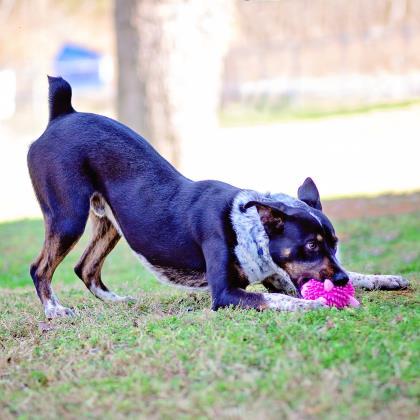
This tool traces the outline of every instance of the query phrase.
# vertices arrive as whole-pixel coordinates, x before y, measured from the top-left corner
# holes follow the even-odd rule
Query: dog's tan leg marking
[[[61,305],[58,300],[51,287],[52,278],[55,270],[60,263],[77,242],[81,235],[72,238],[66,237],[61,237],[57,234],[51,233],[50,224],[46,221],[46,231],[44,244],[39,256],[31,266],[31,274],[39,297],[43,305],[45,314],[48,319],[64,316],[70,316],[75,314],[72,310]]]
[[[368,290],[395,290],[404,289],[409,286],[409,282],[404,278],[400,276],[394,275],[374,275],[357,273],[351,272],[347,272],[352,283],[354,287],[363,289]]]
[[[104,261],[107,256],[117,244],[120,238],[119,234],[109,219],[105,216],[99,217],[96,207],[95,212],[91,212],[90,217],[92,224],[92,236],[89,244],[75,268],[75,272],[83,281],[88,289],[98,298],[104,301],[111,302],[117,302],[133,300],[133,298],[120,296],[108,290],[101,278],[101,272]]]

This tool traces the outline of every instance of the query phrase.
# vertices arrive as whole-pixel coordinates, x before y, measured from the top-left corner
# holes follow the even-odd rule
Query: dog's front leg
[[[207,241],[203,246],[204,255],[206,260],[206,277],[210,287],[212,295],[212,309],[216,310],[223,307],[234,306],[245,308],[261,310],[266,309],[274,309],[280,311],[296,311],[317,309],[326,306],[325,302],[321,299],[316,301],[304,300],[280,294],[247,292],[245,290],[232,286],[232,281],[235,274],[229,251],[223,240],[220,239],[216,240]]]
[[[406,279],[400,276],[394,275],[380,275],[364,274],[352,272],[347,272],[352,283],[354,287],[363,289],[368,290],[395,290],[404,289],[408,287],[409,283]]]
[[[281,293],[290,296],[295,296],[295,297],[299,296],[299,292],[291,280],[289,276],[282,276],[278,274],[275,274],[267,278],[262,281],[263,286],[271,293]]]
[[[260,293],[246,292],[245,290],[237,288],[232,288],[230,289],[226,289],[220,293],[213,293],[213,304],[212,309],[216,310],[223,307],[234,306],[249,309],[258,309],[256,310],[273,309],[279,311],[293,312],[317,309],[327,307],[326,302],[322,297],[316,300],[305,300],[277,293]]]

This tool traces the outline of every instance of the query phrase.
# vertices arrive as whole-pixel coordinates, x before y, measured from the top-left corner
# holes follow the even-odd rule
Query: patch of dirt
[[[390,194],[373,197],[347,198],[328,201],[323,201],[323,209],[328,216],[335,220],[344,220],[367,217],[375,217],[420,212],[420,191],[407,194]]]

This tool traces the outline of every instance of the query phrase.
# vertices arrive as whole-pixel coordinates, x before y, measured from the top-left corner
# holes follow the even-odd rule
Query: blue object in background
[[[69,81],[72,86],[78,88],[99,88],[105,84],[101,78],[100,66],[103,57],[101,54],[80,46],[71,44],[64,44],[55,57],[54,62],[55,74]]]

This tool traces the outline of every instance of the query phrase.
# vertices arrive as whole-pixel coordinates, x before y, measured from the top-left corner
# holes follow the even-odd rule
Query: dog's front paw
[[[363,289],[368,290],[398,290],[407,288],[409,284],[408,280],[400,276],[394,275],[375,275],[355,273],[348,273],[351,281],[354,287]]]
[[[266,303],[266,308],[282,311],[294,312],[314,310],[328,307],[326,300],[322,297],[316,300],[308,300],[296,298],[278,294],[269,294],[265,293],[264,296]]]
[[[325,298],[321,297],[315,300],[309,300],[299,299],[299,300],[304,302],[303,309],[304,310],[312,310],[316,309],[327,308],[329,307]]]
[[[281,289],[280,293],[283,293],[289,296],[296,297],[300,296],[299,295],[298,291],[294,284],[292,283],[286,283],[286,282],[282,284],[282,291]]]
[[[373,280],[375,289],[384,290],[393,290],[406,289],[409,285],[409,281],[404,278],[400,276],[388,275],[379,275],[374,277],[376,278]]]
[[[263,286],[272,293],[281,293],[286,295],[295,297],[299,296],[297,289],[293,283],[289,278],[285,278],[276,274],[267,278],[262,281]]]

